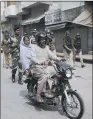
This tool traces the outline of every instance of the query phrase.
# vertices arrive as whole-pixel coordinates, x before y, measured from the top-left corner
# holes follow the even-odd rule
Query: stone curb
[[[86,63],[93,64],[93,59],[83,58],[83,62]],[[64,57],[64,53],[57,53],[57,56],[60,57]],[[77,55],[76,57],[76,61],[79,62],[80,62],[80,59]]]

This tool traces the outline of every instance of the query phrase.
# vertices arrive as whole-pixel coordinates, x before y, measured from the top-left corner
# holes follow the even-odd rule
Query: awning
[[[89,27],[93,27],[92,14],[92,13],[87,10],[86,10],[82,12],[72,23],[83,25]]]
[[[22,2],[22,9],[30,8],[37,7],[40,5],[48,5],[49,7],[50,3],[51,2],[46,2],[40,1],[42,2],[38,1],[37,2],[35,1],[32,2],[32,1],[27,2],[29,1],[26,2]]]
[[[55,30],[56,30],[60,29],[65,28],[66,24],[67,23],[63,23],[61,24],[49,26],[46,26],[46,29]]]
[[[22,21],[22,25],[32,24],[35,23],[39,23],[42,18],[45,17],[45,14],[35,17],[32,17],[26,20]]]

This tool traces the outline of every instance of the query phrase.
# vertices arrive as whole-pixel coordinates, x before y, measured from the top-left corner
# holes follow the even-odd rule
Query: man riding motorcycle
[[[32,63],[31,70],[34,76],[38,78],[37,94],[36,98],[38,102],[43,102],[43,98],[42,100],[40,93],[41,95],[41,92],[45,92],[46,86],[46,82],[49,77],[53,76],[56,72],[53,66],[48,66],[48,62],[50,59],[53,60],[62,60],[59,58],[50,51],[46,46],[46,34],[43,32],[39,32],[38,34],[37,32],[36,38],[36,42],[37,46],[36,44],[33,50],[32,48],[33,51],[31,53],[31,59]]]

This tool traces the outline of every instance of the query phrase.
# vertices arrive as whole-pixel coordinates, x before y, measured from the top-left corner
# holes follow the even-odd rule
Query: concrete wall
[[[35,29],[39,30],[40,31],[41,30],[42,32],[45,28],[45,25],[44,18],[38,23],[32,24],[32,28]]]
[[[53,31],[55,39],[55,43],[57,52],[61,52],[62,54],[63,50],[63,40],[65,32],[65,29],[59,29],[61,30],[57,30]]]
[[[45,11],[48,10],[49,6],[47,5],[42,4],[37,7],[32,8],[31,15],[31,17],[38,16],[42,14],[44,14]]]
[[[65,1],[60,3],[62,3],[61,6],[59,2],[59,4],[61,7],[61,9],[62,11],[71,9],[83,6],[84,4],[84,2],[82,1],[66,1],[68,2]]]
[[[29,9],[28,19],[29,17],[32,18],[30,17],[34,18],[32,17],[38,17],[43,14],[44,14],[44,11],[47,10],[48,10],[48,5],[43,5],[45,4],[41,5],[43,4],[39,5],[38,7],[34,7],[31,9]],[[44,30],[45,28],[45,18],[44,18],[42,19],[41,19],[39,23],[35,23],[24,26],[23,25],[24,32],[28,33],[29,34],[31,29]],[[26,17],[25,21],[27,19]]]
[[[15,5],[16,3],[16,1],[7,1],[7,7],[11,5]]]
[[[19,25],[21,21],[21,17],[17,18],[13,18],[6,20],[8,21],[2,24],[2,29],[3,31],[8,30],[12,36],[14,33],[14,29],[13,31],[14,25]]]
[[[93,51],[93,28],[88,28],[88,51]]]
[[[23,26],[23,32],[30,34],[31,29],[37,29],[39,32],[41,30],[42,32],[45,28],[44,18],[38,23],[36,23]]]
[[[83,2],[79,1],[75,2],[77,1],[70,1],[69,2],[67,1],[68,2],[64,1],[61,2],[52,2],[50,7],[49,8],[48,14],[49,13],[54,12],[54,10],[56,10],[60,8],[61,8],[62,11],[69,10],[75,8],[80,7],[86,4],[82,1]]]
[[[84,6],[80,7],[79,7],[68,10],[62,11],[62,22],[71,21],[72,21],[83,12],[81,11],[84,11]]]
[[[23,33],[28,33],[29,34],[30,33],[31,25],[26,25],[24,26],[23,27]]]
[[[4,2],[2,2],[0,3],[1,5],[1,17],[3,14],[4,9],[5,10],[4,6]]]

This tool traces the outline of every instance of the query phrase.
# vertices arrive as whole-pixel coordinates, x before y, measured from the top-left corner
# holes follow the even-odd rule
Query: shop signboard
[[[55,11],[54,12],[45,14],[45,25],[50,25],[55,24],[62,23],[62,11],[59,9]]]

